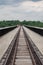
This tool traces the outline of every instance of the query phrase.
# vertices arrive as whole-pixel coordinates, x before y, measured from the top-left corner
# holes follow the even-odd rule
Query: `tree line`
[[[16,20],[8,20],[10,21],[6,20],[8,21],[2,20],[4,21],[0,21],[0,27],[5,27],[18,25],[27,25],[32,26],[43,27],[43,22],[39,21],[27,21],[25,20],[21,22],[22,21]]]

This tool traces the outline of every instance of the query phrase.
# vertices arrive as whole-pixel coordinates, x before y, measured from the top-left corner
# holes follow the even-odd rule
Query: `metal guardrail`
[[[29,54],[33,53],[32,54],[35,60],[36,64],[37,65],[43,65],[43,56],[39,50],[31,39],[24,29],[25,28],[23,28],[25,36],[28,42],[28,49],[30,46],[31,53]]]
[[[12,30],[18,26],[12,26],[8,27],[0,28],[0,36],[1,36]]]
[[[1,30],[9,28],[16,27],[17,25],[13,26],[11,26],[5,27],[0,27],[0,31]]]
[[[43,28],[31,26],[26,25],[26,27],[39,34],[42,36],[43,36]]]
[[[7,62],[10,56],[13,46],[14,46],[14,49],[16,45],[16,41],[19,35],[20,29],[19,29],[13,40],[11,42],[8,48],[3,56],[0,61],[0,65],[6,65]]]

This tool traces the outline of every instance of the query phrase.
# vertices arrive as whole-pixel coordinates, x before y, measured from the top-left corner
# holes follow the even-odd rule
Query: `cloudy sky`
[[[43,0],[0,0],[0,20],[18,20],[16,19],[23,20],[43,20]]]

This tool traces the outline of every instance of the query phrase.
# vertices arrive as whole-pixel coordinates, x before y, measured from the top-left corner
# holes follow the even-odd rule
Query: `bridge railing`
[[[8,27],[0,28],[0,36],[1,36],[12,30],[18,26],[12,26]]]
[[[43,36],[43,28],[32,26],[25,25],[26,27],[39,34],[42,36]]]

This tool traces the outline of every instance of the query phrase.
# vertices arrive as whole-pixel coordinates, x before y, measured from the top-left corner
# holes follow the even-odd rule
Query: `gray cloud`
[[[23,19],[28,20],[43,20],[43,4],[42,0],[30,0],[32,1],[26,0],[0,0],[0,6],[1,4],[0,9],[0,20],[6,19],[4,20],[9,19],[14,19],[25,20]]]
[[[33,0],[32,1],[36,2],[39,1],[43,1],[41,0]]]
[[[43,1],[41,0],[0,0],[0,5],[10,5],[14,4],[15,5],[21,3],[19,2],[30,1],[36,2],[39,1]]]

